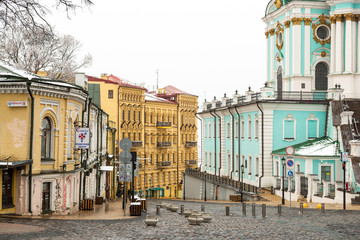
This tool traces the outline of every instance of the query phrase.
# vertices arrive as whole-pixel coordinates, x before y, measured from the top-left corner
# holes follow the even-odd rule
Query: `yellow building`
[[[109,119],[115,122],[117,127],[116,146],[115,156],[118,157],[119,153],[119,143],[121,139],[128,138],[133,141],[133,146],[130,151],[136,152],[140,162],[139,176],[135,178],[135,190],[145,193],[150,197],[180,197],[182,188],[181,183],[182,175],[186,167],[197,167],[197,122],[194,115],[197,111],[197,96],[192,95],[184,92],[171,86],[161,89],[156,93],[150,93],[144,88],[135,84],[127,82],[112,75],[108,76],[105,75],[100,78],[88,77],[90,93],[107,113],[109,113]]]
[[[99,178],[100,173],[91,169],[90,164],[99,162],[99,152],[106,153],[106,129],[107,115],[96,106],[87,101],[87,93],[83,88],[85,82],[80,86],[44,78],[33,74],[23,72],[0,64],[0,183],[2,187],[0,191],[0,214],[6,213],[27,214],[37,215],[47,213],[68,214],[79,210],[83,195],[80,186],[84,189],[83,181],[87,187],[85,193],[96,191],[95,187],[90,186],[89,173],[93,172]],[[104,141],[96,146],[92,146],[86,157],[79,150],[75,150],[75,132],[78,127],[84,124],[84,116],[92,126],[91,135]],[[99,133],[103,133],[102,137],[97,137]],[[105,124],[99,126],[99,121]],[[82,164],[88,166],[83,169]],[[87,117],[89,110],[91,115]]]

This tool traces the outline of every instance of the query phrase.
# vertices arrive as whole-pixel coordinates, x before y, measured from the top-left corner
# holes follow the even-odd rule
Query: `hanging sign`
[[[90,132],[89,128],[76,128],[75,137],[75,148],[78,149],[89,149],[90,137]]]
[[[8,101],[8,107],[27,107],[27,101]]]

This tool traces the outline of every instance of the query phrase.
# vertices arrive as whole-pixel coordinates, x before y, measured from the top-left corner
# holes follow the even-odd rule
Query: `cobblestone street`
[[[256,205],[256,217],[252,217],[252,208],[250,204],[247,205],[247,215],[243,217],[241,203],[235,203],[228,204],[222,203],[210,203],[168,200],[148,200],[148,214],[155,215],[156,205],[163,201],[179,206],[183,204],[185,209],[201,210],[201,204],[205,204],[205,211],[213,215],[212,223],[203,223],[199,226],[189,225],[184,216],[162,208],[157,227],[147,227],[144,222],[145,214],[141,217],[129,219],[113,220],[72,220],[0,218],[0,223],[21,224],[33,226],[41,230],[35,232],[16,234],[0,234],[0,239],[125,239],[360,239],[360,211],[327,210],[324,215],[317,209],[304,209],[304,213],[301,215],[298,208],[283,208],[282,215],[278,216],[278,207],[267,207],[267,217],[262,219],[261,210],[261,205]],[[225,209],[226,205],[230,205],[230,216],[226,216]]]

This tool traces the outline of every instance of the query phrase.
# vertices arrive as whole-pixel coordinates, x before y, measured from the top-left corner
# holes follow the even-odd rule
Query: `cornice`
[[[301,23],[303,20],[303,18],[299,18],[295,17],[291,19],[291,21],[293,24],[294,25],[301,25]]]

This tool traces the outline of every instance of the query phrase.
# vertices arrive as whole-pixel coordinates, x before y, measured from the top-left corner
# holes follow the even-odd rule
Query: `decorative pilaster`
[[[296,76],[300,76],[301,74],[301,26],[302,18],[292,18],[291,21],[292,21],[293,29],[293,38],[292,36],[293,42],[293,56],[292,60],[293,68],[293,75]]]
[[[344,14],[344,18],[346,19],[346,26],[345,41],[346,39],[345,48],[345,73],[353,73],[353,53],[352,49],[353,45],[352,43],[353,37],[352,22],[355,21],[355,17],[354,14],[350,13],[348,14]]]
[[[332,38],[331,45],[330,63],[330,74],[333,74],[335,71],[335,66],[336,48],[336,18],[333,16],[329,18],[331,22],[331,40]]]
[[[285,27],[285,40],[286,38],[285,47],[285,77],[288,78],[290,74],[290,41],[290,25],[291,21],[287,21],[284,23]]]
[[[310,27],[312,20],[311,18],[305,18],[304,21],[305,25],[305,29],[304,48],[304,74],[305,76],[309,76],[310,74],[310,30],[311,32]]]
[[[275,59],[274,50],[274,37],[275,29],[271,29],[270,31],[269,29],[270,39],[270,78],[270,82],[273,82],[274,80],[274,57]]]
[[[336,16],[335,14],[336,22],[336,58],[335,69],[335,73],[342,73],[343,71],[343,18],[341,14],[337,14]]]

